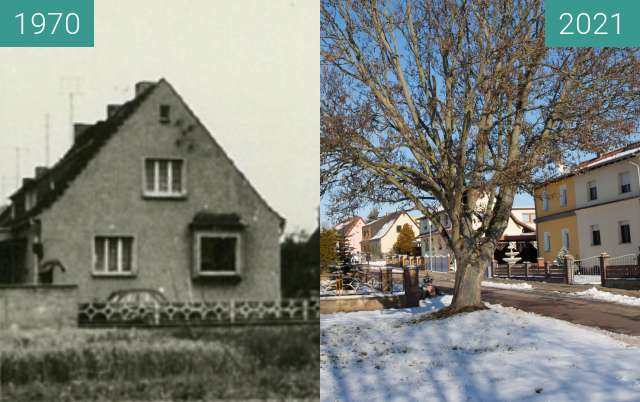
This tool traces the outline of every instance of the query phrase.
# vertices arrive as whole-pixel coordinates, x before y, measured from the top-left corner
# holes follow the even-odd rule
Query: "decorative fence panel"
[[[284,299],[277,301],[234,301],[143,304],[109,303],[88,303],[79,305],[78,316],[78,325],[86,327],[148,326],[202,326],[235,325],[282,324],[291,323],[317,323],[319,319],[319,299]]]
[[[574,261],[574,268],[573,283],[580,284],[597,284],[601,283],[601,271],[599,257],[597,256],[596,256]]]
[[[510,266],[507,264],[498,264],[494,261],[492,272],[492,276],[496,278],[516,279],[533,280],[553,282],[566,282],[566,269],[562,266],[548,264],[541,267],[536,264],[529,263],[521,264],[514,264]]]

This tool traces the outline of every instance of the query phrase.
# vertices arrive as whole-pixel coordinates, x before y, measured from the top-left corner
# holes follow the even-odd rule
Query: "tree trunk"
[[[486,268],[491,262],[493,258],[493,247],[486,245],[478,250],[464,250],[456,257],[459,262],[456,273],[453,299],[450,308],[450,313],[454,313],[464,311],[470,311],[484,308],[481,298],[481,283],[484,277]]]

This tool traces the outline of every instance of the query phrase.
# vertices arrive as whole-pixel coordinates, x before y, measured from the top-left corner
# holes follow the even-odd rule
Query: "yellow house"
[[[576,195],[573,175],[568,175],[546,183],[534,189],[536,215],[538,255],[546,260],[554,260],[562,248],[566,248],[570,254],[577,258],[580,258],[580,246],[577,228],[577,222],[575,210],[576,206]]]

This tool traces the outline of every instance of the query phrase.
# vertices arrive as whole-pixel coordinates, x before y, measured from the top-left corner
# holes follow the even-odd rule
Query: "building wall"
[[[537,229],[538,255],[549,261],[554,260],[562,247],[562,230],[567,229],[569,233],[569,253],[576,258],[581,258],[580,241],[579,235],[577,230],[576,215],[572,215],[554,219],[547,221],[537,222]],[[547,252],[544,247],[544,232],[549,232],[551,236],[551,249]]]
[[[364,225],[364,220],[359,219],[356,225],[352,229],[348,235],[347,238],[350,245],[353,249],[353,252],[358,254],[362,253],[361,240],[362,242],[362,228]]]
[[[77,326],[78,303],[77,298],[77,287],[73,286],[0,286],[0,329],[6,329],[15,326],[23,329],[44,328],[58,329],[64,327],[72,327]]]
[[[247,299],[267,300],[280,298],[280,219],[262,201],[229,160],[190,114],[167,84],[161,83],[80,174],[56,203],[42,214],[42,236],[46,258],[59,258],[67,269],[66,273],[55,273],[54,283],[78,284],[80,301],[104,300],[112,292],[120,289],[143,288],[161,289],[170,301]],[[240,279],[224,278],[192,279],[193,251],[193,234],[188,226],[197,212],[238,213],[248,225],[243,234],[243,271]],[[178,200],[144,199],[143,194],[143,157],[173,157],[186,159],[188,197]],[[107,234],[135,235],[136,277],[108,278],[92,276],[94,236]],[[170,104],[172,123],[165,125],[159,123],[159,104]],[[179,118],[182,122],[181,127],[196,126],[185,135],[176,123]]]
[[[399,232],[397,229],[398,225],[401,227],[408,223],[412,228],[413,231],[416,236],[419,234],[419,229],[418,227],[408,214],[401,214],[391,227],[389,231],[380,239],[380,250],[382,254],[388,254],[393,253],[393,247],[397,240]]]
[[[576,193],[574,183],[574,175],[555,182],[550,183],[542,187],[537,188],[534,190],[535,212],[537,218],[540,218],[558,213],[569,211],[574,209],[576,205]],[[565,184],[567,188],[567,205],[563,207],[560,203],[560,187]],[[545,190],[549,199],[549,207],[548,211],[543,210],[543,206],[542,195]]]
[[[602,252],[607,252],[611,257],[638,253],[638,246],[640,246],[640,199],[635,198],[626,200],[578,210],[576,212],[581,254],[581,258],[586,258],[599,255]],[[631,243],[624,244],[620,242],[620,233],[618,223],[621,221],[628,221],[630,226],[631,236]],[[600,230],[601,246],[596,246],[592,245],[591,225],[598,225]]]
[[[576,208],[598,204],[640,195],[640,189],[638,181],[638,172],[636,167],[629,163],[629,160],[624,160],[619,162],[592,170],[580,175],[575,176]],[[630,177],[631,193],[620,193],[619,173],[628,172]],[[591,181],[596,181],[597,193],[597,199],[592,201],[588,201],[588,194],[587,183]],[[640,164],[639,159],[633,159],[634,162]]]

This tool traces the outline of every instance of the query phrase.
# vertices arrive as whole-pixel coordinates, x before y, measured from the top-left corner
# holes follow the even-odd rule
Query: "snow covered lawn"
[[[621,295],[608,292],[600,290],[594,287],[584,291],[580,292],[572,293],[572,295],[606,301],[635,306],[640,306],[640,298],[625,295]]]
[[[321,315],[321,398],[322,402],[384,401],[638,401],[640,397],[640,348],[628,345],[599,331],[497,305],[489,310],[460,315],[445,320],[416,322],[417,313],[436,310],[450,303],[451,295],[431,300],[419,308]]]
[[[532,286],[530,284],[526,283],[521,283],[513,284],[494,282],[487,281],[483,281],[481,285],[485,287],[489,287],[505,289],[527,290],[531,290]]]

